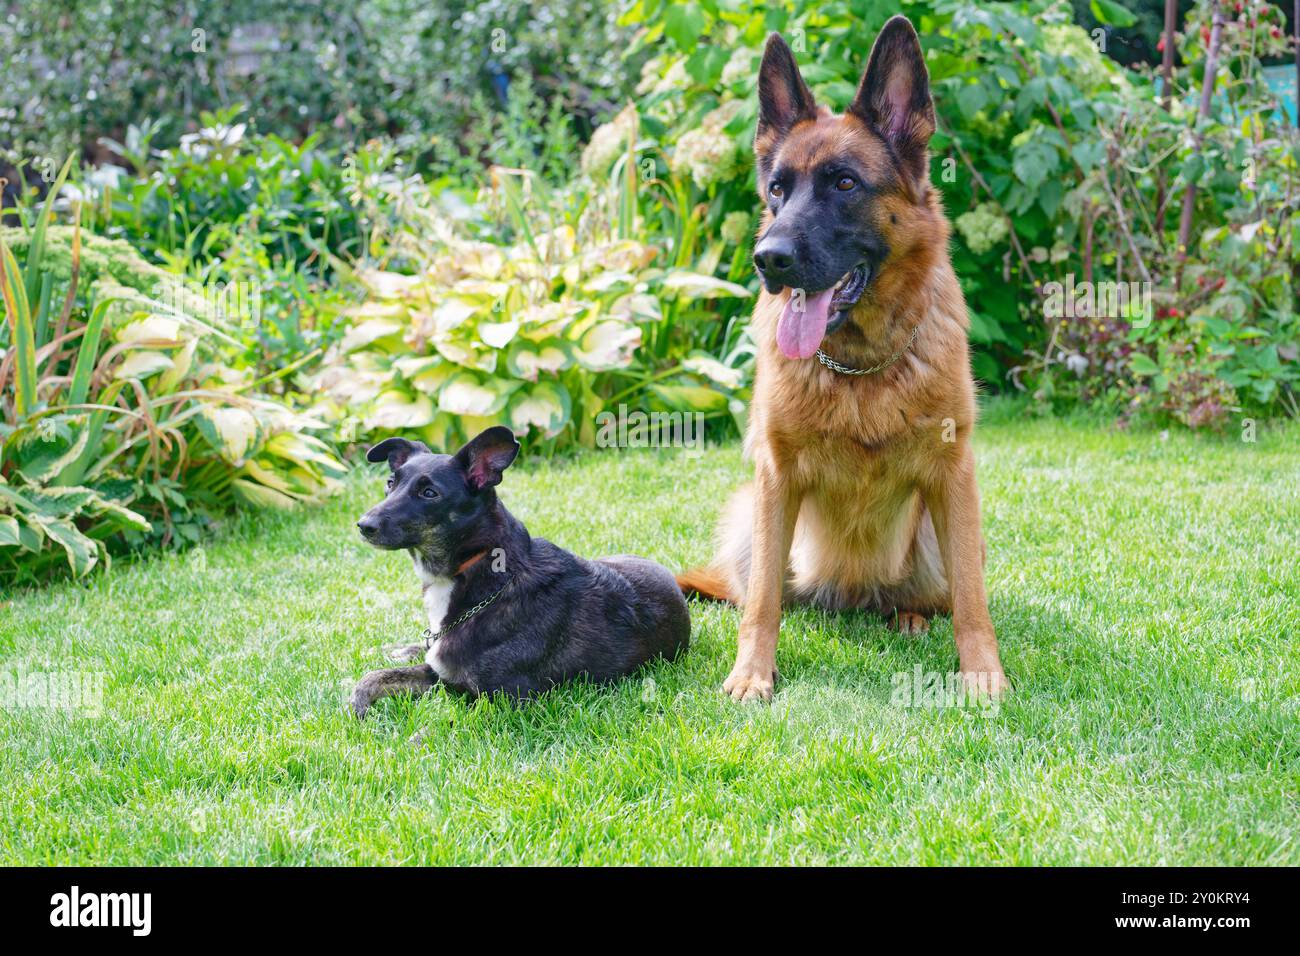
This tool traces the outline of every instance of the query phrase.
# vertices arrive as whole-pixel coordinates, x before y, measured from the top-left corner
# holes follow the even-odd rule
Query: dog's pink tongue
[[[787,300],[777,326],[777,344],[783,354],[789,359],[806,359],[815,354],[824,336],[829,317],[829,309],[834,289],[828,289],[817,294],[803,297],[801,310],[796,307],[798,298],[793,290]]]

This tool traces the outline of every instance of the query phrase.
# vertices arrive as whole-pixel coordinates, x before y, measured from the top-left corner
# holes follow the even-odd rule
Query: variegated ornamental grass
[[[199,295],[168,273],[148,265],[123,244],[103,244],[98,251],[119,258],[114,266],[87,261],[95,268],[80,285],[83,240],[100,245],[77,228],[51,231],[48,201],[30,229],[7,230],[0,237],[0,283],[6,316],[0,344],[0,579],[40,582],[64,564],[77,577],[107,562],[111,553],[150,544],[195,541],[201,524],[239,504],[284,508],[331,492],[343,468],[331,447],[314,434],[326,425],[257,390],[263,384],[222,360],[237,345]],[[58,263],[70,262],[68,275],[60,275]]]

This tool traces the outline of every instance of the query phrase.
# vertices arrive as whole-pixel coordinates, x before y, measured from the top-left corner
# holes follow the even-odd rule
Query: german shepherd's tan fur
[[[758,350],[756,380],[745,447],[755,466],[755,480],[735,494],[720,523],[718,553],[710,566],[679,575],[682,589],[743,605],[736,662],[723,687],[736,700],[770,699],[777,675],[776,650],[783,598],[837,609],[866,608],[886,616],[905,633],[923,632],[934,613],[952,613],[961,670],[967,683],[996,694],[1007,688],[985,592],[980,508],[971,438],[976,416],[975,389],[969,365],[966,306],[947,253],[949,229],[938,195],[929,182],[927,144],[935,124],[919,44],[909,21],[897,16],[881,31],[858,97],[876,106],[838,116],[817,107],[783,130],[781,123],[760,121],[755,146],[762,194],[765,173],[778,166],[811,169],[827,158],[848,152],[882,184],[873,193],[870,218],[888,251],[843,326],[823,341],[823,349],[842,365],[866,369],[902,353],[893,364],[876,374],[853,377],[831,371],[812,359],[790,360],[776,346],[776,326],[791,290],[761,294],[752,319]],[[763,70],[790,53],[778,36],[770,39]],[[784,92],[761,83],[764,110],[781,109]],[[799,78],[792,96],[811,97]],[[774,219],[770,209],[764,214],[760,237]]]

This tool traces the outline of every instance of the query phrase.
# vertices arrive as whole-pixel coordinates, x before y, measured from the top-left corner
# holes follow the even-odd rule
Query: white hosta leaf
[[[157,389],[163,393],[171,392],[184,378],[192,366],[194,357],[199,343],[199,339],[192,339],[172,357],[172,367],[164,372],[157,382]]]
[[[537,343],[522,339],[513,345],[507,358],[507,366],[511,374],[528,381],[537,381],[541,372],[556,373],[564,369],[570,362],[570,354],[559,340],[553,340]]]
[[[620,297],[609,310],[609,315],[628,320],[642,322],[650,322],[662,320],[662,311],[659,299],[651,294],[637,292]]]
[[[431,423],[436,413],[433,401],[428,396],[421,393],[410,394],[399,390],[389,390],[379,395],[365,421],[367,429],[396,430],[422,427]]]
[[[34,518],[48,538],[62,546],[66,554],[74,577],[81,577],[88,573],[98,562],[102,546],[84,535],[68,520],[38,517]]]
[[[497,352],[485,350],[481,351],[457,342],[442,340],[435,342],[435,347],[440,355],[456,365],[477,369],[484,372],[491,373],[495,371],[497,360]]]
[[[89,429],[80,427],[71,443],[65,447],[54,445],[49,447],[48,453],[36,455],[22,464],[19,469],[28,481],[35,484],[43,484],[55,479],[66,468],[78,459],[85,450],[89,440]]]
[[[445,383],[459,371],[458,367],[446,361],[438,355],[436,366],[421,372],[412,378],[410,382],[413,387],[428,395],[435,396],[440,392]]]
[[[622,272],[638,272],[646,268],[656,258],[658,251],[654,247],[640,243],[634,240],[624,240],[605,244],[590,248],[582,255],[582,268],[593,272],[599,269],[610,269]]]
[[[463,300],[454,298],[450,298],[437,307],[434,313],[434,329],[436,334],[445,335],[462,325],[479,311],[479,307]]]
[[[526,435],[531,427],[537,427],[547,439],[554,437],[568,424],[571,410],[571,403],[567,392],[562,386],[552,382],[542,382],[529,389],[519,391],[510,403],[509,417],[512,429],[518,435]]]
[[[399,298],[420,284],[422,280],[419,276],[413,276],[373,269],[364,269],[357,272],[358,277],[377,297],[386,299]]]
[[[649,387],[672,411],[711,413],[724,410],[728,407],[725,394],[704,386],[660,383]]]
[[[439,409],[453,415],[484,416],[494,415],[503,408],[511,393],[519,387],[520,383],[494,379],[483,383],[475,376],[463,373],[449,380],[439,395]]]
[[[131,343],[148,340],[162,340],[175,341],[181,338],[181,322],[175,319],[155,314],[149,314],[122,327],[117,333],[115,337],[119,343]]]
[[[351,352],[387,337],[398,335],[405,329],[405,325],[400,322],[388,319],[371,319],[349,328],[345,334],[339,346],[343,353]]]
[[[239,464],[256,443],[259,429],[255,416],[247,410],[239,407],[210,407],[204,409],[199,418],[200,429],[222,458],[232,463]]]
[[[511,283],[505,282],[488,281],[474,278],[467,278],[454,283],[452,288],[457,296],[487,304],[495,301],[506,295],[511,289]]]
[[[558,335],[564,329],[586,308],[584,304],[572,301],[548,302],[524,308],[517,316],[523,321],[523,336],[538,341]]]
[[[701,375],[718,384],[730,389],[739,388],[743,382],[743,374],[741,370],[732,368],[715,359],[710,356],[702,354],[696,354],[684,360],[682,364],[685,370]]]
[[[317,466],[325,472],[341,476],[345,469],[328,445],[314,436],[298,432],[286,431],[273,436],[265,445],[266,451],[285,459],[302,465],[311,464]]]
[[[242,500],[255,507],[273,508],[287,510],[296,507],[297,500],[281,492],[245,478],[236,478],[231,483],[231,487]]]
[[[710,299],[722,297],[748,298],[752,295],[749,290],[740,285],[710,276],[678,269],[665,277],[662,283],[663,288],[677,293],[678,297],[688,301],[698,299]]]
[[[639,327],[608,319],[596,324],[584,334],[576,350],[577,359],[586,368],[593,371],[600,371],[626,367],[630,362],[635,349],[640,345],[642,334]]]
[[[20,528],[16,518],[5,515],[0,515],[0,547],[22,547],[22,541],[20,535]]]
[[[398,371],[401,375],[409,380],[427,370],[444,364],[442,358],[437,355],[414,355],[400,358],[392,362],[392,368]]]
[[[366,404],[377,397],[389,380],[389,376],[385,373],[363,370],[348,366],[334,366],[325,370],[319,380],[319,387],[328,393],[330,397],[342,404],[357,406]]]
[[[497,323],[485,322],[479,324],[478,329],[479,338],[486,344],[497,349],[505,348],[515,336],[521,326],[517,320]]]
[[[97,507],[101,513],[114,516],[123,524],[139,531],[147,532],[152,530],[152,525],[146,518],[133,510],[115,502],[106,500],[101,500]]]
[[[114,377],[118,379],[144,379],[163,371],[173,369],[173,361],[167,356],[155,351],[141,350],[130,353],[126,358],[114,371]]]
[[[583,290],[597,294],[602,294],[618,286],[634,284],[636,280],[635,276],[630,273],[612,270],[606,270],[586,282],[583,286]]]

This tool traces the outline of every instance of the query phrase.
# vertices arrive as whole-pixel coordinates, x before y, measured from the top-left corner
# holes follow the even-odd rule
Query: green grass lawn
[[[719,692],[732,661],[737,610],[693,603],[693,649],[680,663],[658,665],[612,689],[569,685],[528,706],[463,701],[440,692],[421,700],[385,700],[360,724],[343,707],[350,680],[383,665],[378,645],[417,636],[423,626],[415,577],[405,555],[372,551],[359,541],[352,522],[382,491],[379,475],[356,478],[335,502],[310,512],[245,518],[200,550],[119,566],[89,582],[0,596],[0,666],[7,672],[103,672],[102,716],[9,706],[0,715],[0,862],[11,864],[414,863],[745,863],[1300,864],[1300,561],[1300,427],[1260,434],[1259,441],[1109,431],[1082,424],[1030,420],[996,406],[977,436],[993,618],[1015,694],[997,708],[907,708],[892,701],[895,673],[954,671],[957,661],[947,618],[920,639],[897,636],[873,615],[794,609],[785,618],[778,658],[783,677],[773,705],[734,705]],[[611,452],[511,470],[501,495],[533,532],[589,556],[630,550],[678,567],[706,560],[717,509],[747,471],[735,445],[692,458],[677,452]]]

